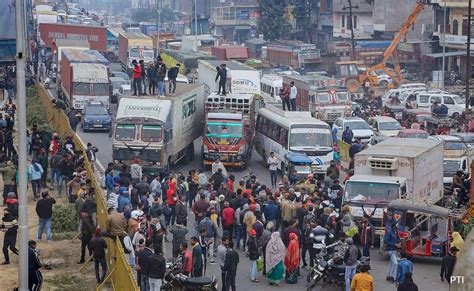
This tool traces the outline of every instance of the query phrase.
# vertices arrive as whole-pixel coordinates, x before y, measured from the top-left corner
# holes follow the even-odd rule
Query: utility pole
[[[466,94],[465,106],[466,112],[469,108],[470,102],[470,88],[471,66],[471,62],[470,58],[471,56],[470,52],[471,46],[471,34],[472,6],[472,0],[468,0],[468,10],[467,31],[467,49],[466,80]]]
[[[25,8],[25,2],[21,0],[16,0],[16,34],[17,38],[16,45],[16,67],[17,89],[18,126],[18,145],[19,183],[18,194],[19,206],[18,210],[19,216],[18,222],[19,236],[19,269],[18,276],[19,290],[24,291],[28,290],[28,205],[26,156],[27,158],[26,143],[26,99],[25,76],[26,55]]]
[[[194,0],[194,22],[195,28],[194,32],[195,38],[194,44],[195,42],[194,49],[197,53],[198,48],[197,50],[198,43],[197,36],[198,25],[197,16],[197,0]]]
[[[342,9],[343,10],[349,9],[349,12],[350,20],[348,23],[349,26],[350,24],[351,38],[351,44],[352,54],[352,58],[354,61],[355,55],[355,40],[353,24],[353,10],[351,9],[358,9],[359,7],[358,5],[352,6],[352,0],[348,0],[349,7],[344,6]],[[345,15],[342,16],[345,17]]]
[[[161,1],[163,0],[157,0],[157,11],[158,15],[157,24],[157,44],[158,56],[160,56],[160,38],[161,20],[161,15],[162,5]]]
[[[446,30],[447,22],[446,24],[447,17],[446,4],[446,0],[444,1],[444,5],[443,28],[443,51],[442,62],[441,85],[443,92],[445,89],[445,59],[446,45],[445,41],[446,35]]]

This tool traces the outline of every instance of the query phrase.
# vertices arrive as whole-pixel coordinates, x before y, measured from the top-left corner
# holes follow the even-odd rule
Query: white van
[[[461,116],[465,109],[465,102],[464,98],[463,98],[458,95],[439,92],[426,92],[422,93],[417,93],[417,102],[418,108],[426,108],[430,109],[433,102],[437,102],[439,105],[443,104],[448,107],[448,116],[452,117],[456,119]]]
[[[423,88],[406,88],[402,89],[398,88],[400,89],[393,89],[389,90],[383,95],[382,99],[383,103],[386,103],[389,99],[391,97],[395,97],[398,93],[398,98],[400,101],[403,105],[407,97],[411,94],[415,94],[421,92],[426,92],[427,90]]]
[[[261,94],[263,98],[267,101],[281,103],[281,98],[279,97],[279,93],[281,86],[282,88],[283,81],[283,77],[282,75],[270,74],[266,74],[268,75],[263,75],[260,81],[261,90]]]
[[[424,89],[425,91],[428,90],[428,86],[426,84],[422,83],[406,83],[408,84],[403,84],[398,87],[398,89]]]

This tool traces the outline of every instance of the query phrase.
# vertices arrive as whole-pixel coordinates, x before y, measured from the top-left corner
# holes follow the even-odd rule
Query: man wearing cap
[[[252,282],[260,282],[257,278],[257,261],[259,257],[258,248],[256,237],[257,232],[253,229],[250,229],[249,234],[250,236],[247,243],[248,250],[250,263],[250,277]]]
[[[442,282],[444,282],[444,278],[449,284],[451,283],[450,279],[453,273],[454,268],[456,261],[456,257],[459,250],[455,247],[451,247],[450,250],[446,256],[442,260],[440,276]]]
[[[134,182],[138,183],[142,178],[142,166],[138,163],[140,163],[140,160],[137,158],[135,158],[133,162],[130,166],[130,172],[132,180],[132,182]]]

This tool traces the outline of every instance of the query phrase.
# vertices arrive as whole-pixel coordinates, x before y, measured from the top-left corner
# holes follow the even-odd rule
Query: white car
[[[358,139],[364,144],[368,143],[375,134],[368,124],[362,118],[356,117],[344,117],[336,119],[333,125],[333,129],[337,127],[337,138],[342,141],[342,134],[344,130],[348,127],[352,130],[353,134],[353,140]]]
[[[391,117],[385,116],[378,116],[371,118],[368,123],[377,135],[381,136],[390,137],[394,137],[398,135],[398,133],[402,128],[399,122],[395,119]]]

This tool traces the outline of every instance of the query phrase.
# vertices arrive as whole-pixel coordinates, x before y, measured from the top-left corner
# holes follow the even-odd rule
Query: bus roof
[[[322,127],[330,128],[328,124],[311,116],[311,113],[308,111],[284,111],[278,108],[271,105],[268,105],[264,108],[259,109],[258,114],[267,118],[279,124],[289,128],[293,125],[318,125]]]

